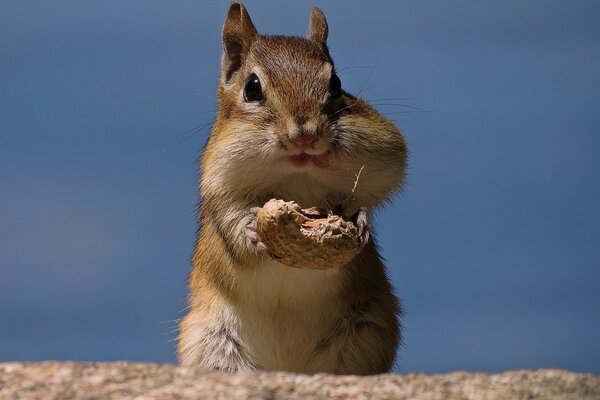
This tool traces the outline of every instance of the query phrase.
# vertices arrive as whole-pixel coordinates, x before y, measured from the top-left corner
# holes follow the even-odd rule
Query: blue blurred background
[[[305,35],[311,6],[321,6],[330,21],[330,47],[346,89],[373,101],[403,129],[411,148],[410,172],[404,193],[377,218],[377,229],[394,283],[405,304],[405,347],[399,355],[399,372],[492,371],[522,368],[552,367],[600,373],[600,132],[600,3],[592,1],[502,2],[457,1],[285,2],[251,1],[245,2],[260,32]],[[174,362],[174,329],[186,306],[186,279],[194,240],[197,172],[196,159],[204,145],[214,112],[220,50],[220,30],[229,2],[131,2],[106,1],[1,2],[0,28],[0,360],[128,360]]]

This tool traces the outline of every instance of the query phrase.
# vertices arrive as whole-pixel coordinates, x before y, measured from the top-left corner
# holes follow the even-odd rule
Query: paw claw
[[[251,226],[247,226],[243,228],[242,229],[242,233],[248,237],[252,242],[260,242],[261,240],[260,236],[255,228]]]
[[[250,239],[250,243],[256,247],[259,250],[264,251],[262,250],[267,250],[267,246],[265,244],[262,240],[258,232],[254,226],[250,225],[249,225],[247,226],[246,226],[241,229],[241,233]]]
[[[261,209],[261,207],[252,207],[251,209],[250,207],[250,212],[254,215],[256,216]]]
[[[363,248],[367,244],[370,235],[368,227],[369,227],[367,215],[367,211],[366,207],[361,207],[353,217],[358,230],[358,234],[359,250]]]

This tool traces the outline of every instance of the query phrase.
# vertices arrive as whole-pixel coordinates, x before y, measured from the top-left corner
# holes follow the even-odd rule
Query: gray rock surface
[[[491,400],[496,399],[600,399],[600,375],[580,374],[559,370],[515,371],[493,374],[457,372],[443,375],[429,375],[417,374],[399,375],[391,374],[367,377],[327,375],[323,374],[310,376],[279,372],[238,373],[234,374],[163,364],[150,364],[119,362],[104,363],[43,362],[39,363],[0,363],[0,399],[57,399],[134,399],[138,400],[203,399],[408,399],[414,400],[479,399]]]

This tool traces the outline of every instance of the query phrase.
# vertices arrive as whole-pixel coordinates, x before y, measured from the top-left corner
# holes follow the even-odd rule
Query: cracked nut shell
[[[325,210],[314,207],[303,209],[293,201],[286,202],[282,200],[271,199],[257,212],[257,231],[272,257],[285,265],[297,268],[318,270],[340,267],[351,261],[356,255],[359,247],[356,226],[351,222],[338,215],[332,215]]]

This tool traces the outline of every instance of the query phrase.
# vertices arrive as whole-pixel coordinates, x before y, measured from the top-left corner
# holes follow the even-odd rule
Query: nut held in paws
[[[288,202],[271,198],[260,210],[257,215],[257,230],[262,240],[267,246],[269,253],[276,259],[287,266],[306,269],[326,269],[340,267],[351,261],[356,255],[359,248],[357,227],[353,223],[338,215],[332,215],[325,210],[314,207],[303,209],[293,201]]]

